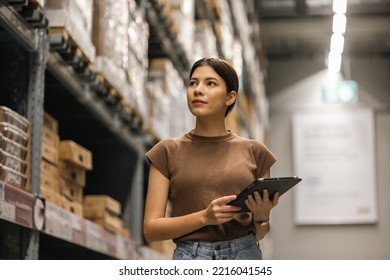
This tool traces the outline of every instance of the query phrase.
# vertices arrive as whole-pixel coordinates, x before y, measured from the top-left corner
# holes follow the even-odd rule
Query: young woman
[[[235,199],[237,194],[257,178],[266,178],[270,176],[270,167],[277,161],[273,154],[259,141],[242,138],[226,128],[225,119],[236,103],[239,84],[236,72],[230,63],[220,58],[203,58],[194,63],[191,70],[187,93],[188,110],[196,117],[195,129],[177,138],[162,140],[146,154],[150,164],[148,187],[144,217],[144,236],[147,241],[154,241],[172,239],[177,245],[172,259],[261,259],[262,255],[258,242],[270,231],[269,218],[271,209],[278,204],[278,193],[271,202],[265,190],[262,197],[257,193],[247,198],[246,203],[251,212],[239,213],[240,207],[228,205],[229,202]],[[167,199],[171,199],[173,213],[172,217],[165,217]]]

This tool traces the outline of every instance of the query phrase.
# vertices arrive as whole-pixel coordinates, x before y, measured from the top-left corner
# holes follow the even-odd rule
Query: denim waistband
[[[198,241],[183,241],[176,244],[178,248],[182,247],[183,248],[191,251],[195,254],[198,250],[207,251],[219,251],[228,249],[233,253],[254,246],[258,246],[258,242],[253,233],[249,235],[236,239],[225,241],[212,242]]]

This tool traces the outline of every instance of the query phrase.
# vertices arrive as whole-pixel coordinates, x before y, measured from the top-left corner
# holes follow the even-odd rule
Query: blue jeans
[[[258,242],[253,234],[251,234],[246,236],[233,240],[210,243],[211,242],[195,241],[185,241],[176,243],[176,248],[173,254],[173,260],[248,260],[262,260],[262,253]]]

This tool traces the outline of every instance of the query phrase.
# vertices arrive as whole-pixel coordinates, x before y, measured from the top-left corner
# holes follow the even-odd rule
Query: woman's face
[[[187,100],[188,106],[192,114],[197,117],[207,117],[211,116],[224,117],[228,102],[228,95],[225,81],[215,72],[213,68],[207,65],[202,65],[195,69],[191,77],[187,91]]]

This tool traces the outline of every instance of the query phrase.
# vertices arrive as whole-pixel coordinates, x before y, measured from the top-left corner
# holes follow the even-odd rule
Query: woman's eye
[[[189,86],[195,86],[196,84],[196,82],[192,81],[190,83],[189,81]]]

